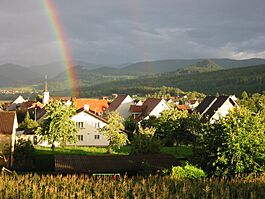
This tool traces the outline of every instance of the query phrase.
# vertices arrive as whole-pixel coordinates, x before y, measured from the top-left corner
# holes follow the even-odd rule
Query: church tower
[[[47,75],[45,75],[45,83],[44,87],[43,98],[42,102],[44,105],[48,104],[49,100],[49,95],[48,86],[47,79]]]

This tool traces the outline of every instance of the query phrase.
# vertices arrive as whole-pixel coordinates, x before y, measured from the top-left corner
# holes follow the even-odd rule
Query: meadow
[[[258,177],[240,178],[239,177],[231,179],[224,178],[220,179],[216,178],[212,178],[199,180],[189,180],[173,179],[169,176],[150,176],[146,178],[137,176],[129,178],[125,176],[114,178],[110,176],[100,177],[99,176],[93,177],[85,175],[46,175],[28,174],[20,175],[16,174],[10,175],[6,174],[2,174],[0,181],[0,198],[114,198],[144,198],[142,199],[151,198],[183,198],[240,198],[265,198],[265,174]]]

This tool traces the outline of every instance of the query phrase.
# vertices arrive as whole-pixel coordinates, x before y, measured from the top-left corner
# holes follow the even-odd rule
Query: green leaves
[[[233,175],[245,173],[254,173],[265,170],[265,125],[262,121],[262,118],[260,114],[256,114],[244,108],[237,108],[222,119],[213,124],[208,124],[204,126],[202,144],[201,142],[200,153],[204,158],[205,164],[203,164],[206,169],[213,174],[220,176],[223,175]]]
[[[123,118],[117,113],[119,112],[110,112],[107,116],[107,122],[108,124],[99,130],[104,133],[104,135],[109,142],[109,146],[108,151],[110,154],[113,147],[117,147],[119,148],[127,143],[128,141],[127,135],[122,131],[124,131]]]
[[[64,144],[67,142],[73,143],[76,142],[77,138],[76,139],[76,134],[78,130],[76,126],[74,121],[70,118],[76,113],[76,111],[73,107],[64,105],[60,102],[54,102],[46,105],[45,110],[46,108],[46,113],[44,117],[44,121],[42,122],[41,127],[39,127],[36,133],[42,136],[42,139],[47,141],[51,144],[54,144],[54,142],[58,142],[62,144]]]

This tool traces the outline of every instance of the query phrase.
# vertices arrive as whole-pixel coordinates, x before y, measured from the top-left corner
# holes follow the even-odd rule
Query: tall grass
[[[111,177],[91,177],[84,175],[68,175],[64,176],[60,175],[45,175],[27,174],[25,175],[2,175],[0,179],[0,198],[145,198],[143,199],[150,198],[199,198],[265,198],[265,175],[259,177],[253,178],[216,179],[217,178],[206,179],[197,181],[183,180],[175,180],[167,176],[151,176],[147,178],[139,177],[131,177],[133,178],[122,177],[115,179]]]

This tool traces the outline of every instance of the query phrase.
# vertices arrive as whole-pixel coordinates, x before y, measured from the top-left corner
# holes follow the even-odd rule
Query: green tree
[[[158,138],[154,137],[154,136],[156,129],[153,127],[148,128],[150,127],[143,128],[140,124],[138,127],[138,130],[134,132],[133,141],[132,139],[131,146],[131,155],[144,154],[154,154],[159,153],[162,146],[162,143]]]
[[[108,153],[111,153],[112,149],[115,147],[119,148],[127,143],[128,141],[127,135],[124,132],[123,118],[117,113],[119,112],[110,112],[107,116],[107,122],[108,124],[102,128],[100,130],[108,141],[109,141],[108,149]]]
[[[67,106],[63,104],[60,102],[52,102],[54,103],[50,103],[45,106],[46,114],[45,114],[43,122],[41,123],[39,128],[38,128],[36,133],[42,136],[42,140],[48,141],[49,144],[52,144],[52,149],[54,149],[55,145],[54,146],[55,142],[59,142],[60,144],[64,144],[67,142],[73,143],[77,141],[77,139],[76,134],[78,130],[76,125],[75,123],[71,118],[76,112],[75,108],[71,106]]]
[[[28,111],[23,122],[19,125],[19,129],[32,129],[38,127],[38,122],[31,119],[29,114]]]
[[[243,173],[254,173],[262,171],[265,171],[265,125],[260,114],[255,114],[247,109],[245,108],[239,108],[232,111],[225,117],[213,124],[206,124],[203,130],[201,144],[198,148],[198,153],[200,156],[201,166],[210,173],[218,176],[242,174]]]

